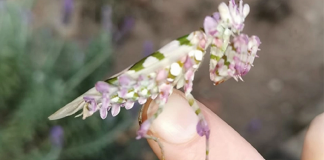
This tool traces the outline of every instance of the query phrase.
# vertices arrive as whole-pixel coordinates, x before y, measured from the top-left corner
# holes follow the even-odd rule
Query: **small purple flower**
[[[113,40],[117,42],[119,41],[127,34],[132,30],[135,24],[135,22],[134,18],[130,17],[126,17],[123,22],[121,29],[115,34],[113,39],[115,39]]]
[[[50,137],[52,145],[56,147],[62,147],[63,143],[64,131],[62,127],[58,125],[53,127],[52,127],[50,131]]]
[[[62,20],[63,24],[68,24],[70,22],[72,13],[73,11],[74,6],[74,2],[73,1],[75,0],[64,0],[63,5],[63,18]]]

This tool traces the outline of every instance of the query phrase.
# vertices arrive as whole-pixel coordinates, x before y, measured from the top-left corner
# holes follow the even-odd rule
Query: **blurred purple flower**
[[[145,57],[151,54],[151,52],[152,54],[154,50],[153,49],[153,43],[150,41],[145,41],[143,45],[143,54]]]
[[[102,7],[102,24],[105,31],[111,32],[113,28],[112,25],[112,20],[111,22],[112,14],[112,10],[111,6],[107,5],[106,5]]]
[[[120,31],[122,33],[126,33],[130,31],[134,26],[135,22],[134,18],[130,17],[126,17],[124,20],[123,24]]]
[[[247,128],[248,132],[253,133],[257,132],[258,131],[262,128],[262,124],[261,120],[257,118],[253,118],[253,120],[252,118],[248,124],[247,123]]]
[[[58,147],[62,147],[64,134],[64,131],[62,127],[57,125],[57,126],[52,127],[50,133],[50,138],[53,146]]]
[[[63,5],[63,16],[62,20],[63,24],[68,25],[66,24],[70,23],[71,17],[73,10],[74,6],[74,2],[73,1],[75,0],[64,0]]]
[[[124,20],[120,29],[119,32],[116,33],[114,37],[114,41],[117,42],[119,41],[132,30],[135,24],[135,22],[134,18],[130,17],[126,17]]]

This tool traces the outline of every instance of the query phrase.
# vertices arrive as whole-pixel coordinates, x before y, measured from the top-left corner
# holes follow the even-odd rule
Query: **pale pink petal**
[[[107,116],[108,112],[107,108],[102,107],[101,109],[100,107],[100,115],[102,119],[105,119]]]
[[[191,69],[189,69],[185,74],[185,79],[191,81],[193,80],[194,76],[194,71]]]
[[[127,88],[123,88],[119,90],[121,91],[118,92],[118,96],[122,98],[124,98],[128,92],[128,89]]]
[[[134,104],[134,101],[127,101],[125,104],[125,108],[128,110],[132,108],[133,108]]]
[[[118,81],[120,85],[124,86],[125,84],[125,86],[129,84],[131,80],[128,76],[124,75],[122,75],[118,77]]]
[[[188,56],[187,57],[187,58],[184,64],[185,69],[187,69],[187,70],[191,68],[194,64],[193,60]]]
[[[199,47],[203,48],[204,50],[206,46],[206,40],[205,39],[201,39],[199,43]]]
[[[148,98],[143,97],[139,97],[138,102],[138,103],[142,105],[142,104],[146,103],[147,99]]]
[[[223,44],[223,41],[221,39],[217,38],[214,39],[214,43],[217,47],[221,48]]]
[[[102,108],[106,108],[107,109],[110,103],[110,101],[109,97],[106,97],[106,95],[103,95],[102,104]]]
[[[142,81],[146,79],[145,78],[143,75],[141,75],[138,77],[138,81]]]
[[[204,27],[205,33],[210,34],[208,35],[215,36],[217,32],[217,30],[218,22],[212,17],[208,16],[207,15],[204,21]]]
[[[111,112],[113,117],[114,117],[118,115],[120,111],[120,106],[116,104],[115,103],[112,107],[112,108]]]
[[[171,85],[165,84],[163,84],[159,86],[159,90],[160,92],[159,97],[162,102],[165,103],[167,102],[168,98],[172,92],[173,88],[173,86]]]
[[[167,71],[164,69],[160,70],[157,74],[156,81],[161,81],[166,79],[167,77]]]
[[[140,139],[146,136],[148,130],[149,130],[151,123],[151,122],[149,119],[145,121],[141,124],[139,131],[138,130],[136,139]]]
[[[219,22],[220,18],[220,16],[219,12],[215,12],[214,14],[213,12],[213,17],[215,21],[216,19],[216,22]]]
[[[102,81],[98,81],[95,86],[96,90],[101,93],[108,93],[109,91],[110,86],[109,85],[108,83]]]
[[[181,63],[185,63],[185,62],[187,58],[187,56],[183,56],[180,60]]]
[[[234,37],[233,40],[234,46],[236,49],[237,53],[241,54],[242,52],[246,52],[247,50],[249,40],[248,36],[244,34],[240,34],[240,35]]]
[[[192,91],[193,83],[191,82],[189,82],[184,85],[184,90],[186,93],[190,93]]]

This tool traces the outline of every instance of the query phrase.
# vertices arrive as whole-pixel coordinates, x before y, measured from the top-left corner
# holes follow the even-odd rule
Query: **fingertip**
[[[198,118],[189,105],[182,92],[175,90],[171,96],[164,110],[158,118],[153,123],[151,127],[150,134],[160,139],[164,147],[165,159],[176,159],[201,160],[205,158],[205,137],[199,137],[196,131],[196,126],[198,122]],[[263,160],[262,156],[242,137],[232,128],[225,122],[205,106],[197,101],[209,125],[211,131],[210,138],[209,159],[244,160]],[[148,139],[148,142],[158,157],[161,157],[161,152],[157,143]],[[145,113],[149,117],[155,112],[157,107],[153,100]]]
[[[169,143],[178,144],[186,142],[193,138],[196,134],[196,125],[198,122],[198,118],[192,110],[181,92],[176,89],[169,98],[167,103],[163,108],[163,112],[159,115],[157,119],[154,120],[150,129],[151,133],[155,136],[157,136],[164,140],[164,141]],[[143,120],[147,119],[147,117],[151,117],[157,110],[159,106],[154,102],[156,101],[152,101],[144,107],[147,107],[143,111]]]
[[[324,158],[323,150],[324,146],[324,113],[321,113],[323,114],[317,116],[311,123],[309,128],[306,134],[304,143],[302,156],[302,160],[323,160]]]

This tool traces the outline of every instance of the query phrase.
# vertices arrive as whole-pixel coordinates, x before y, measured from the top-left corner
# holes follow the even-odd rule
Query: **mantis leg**
[[[185,76],[186,84],[184,87],[185,96],[189,104],[193,110],[199,118],[199,121],[196,128],[197,129],[197,133],[201,136],[205,136],[206,140],[206,160],[208,160],[209,150],[209,140],[210,130],[208,126],[207,122],[204,117],[199,106],[194,98],[191,93],[192,89],[192,85],[194,77],[194,74],[195,70],[188,70]]]
[[[150,139],[158,143],[159,147],[161,151],[162,160],[164,160],[165,159],[163,146],[161,142],[160,143],[159,138],[151,135],[148,135],[147,132],[149,129],[154,120],[162,113],[164,105],[159,105],[159,107],[155,114],[153,116],[146,120],[142,123],[142,117],[141,115],[139,117],[140,129],[139,128],[137,139],[143,138]],[[140,115],[141,114],[142,114],[143,108],[145,107],[142,107]]]
[[[165,160],[164,151],[162,143],[159,141],[159,138],[149,135],[146,135],[144,138],[153,140],[154,141],[158,144],[161,151],[161,156],[162,160]]]
[[[139,125],[141,126],[142,122],[143,124],[142,116],[144,108],[145,105],[142,105],[142,106],[139,113],[138,120]]]
[[[165,159],[163,146],[161,142],[160,142],[158,137],[153,136],[149,135],[144,135],[144,138],[153,140],[154,141],[158,144],[161,151],[162,160],[163,160]],[[144,108],[145,105],[142,105],[138,118],[139,125],[141,126],[143,122],[142,117],[143,112]]]
[[[208,160],[209,150],[209,140],[210,130],[208,126],[208,124],[203,115],[200,108],[199,107],[191,93],[187,92],[189,93],[185,93],[187,99],[189,104],[199,118],[199,121],[196,128],[197,129],[197,133],[201,136],[205,136],[206,140],[206,160]]]

